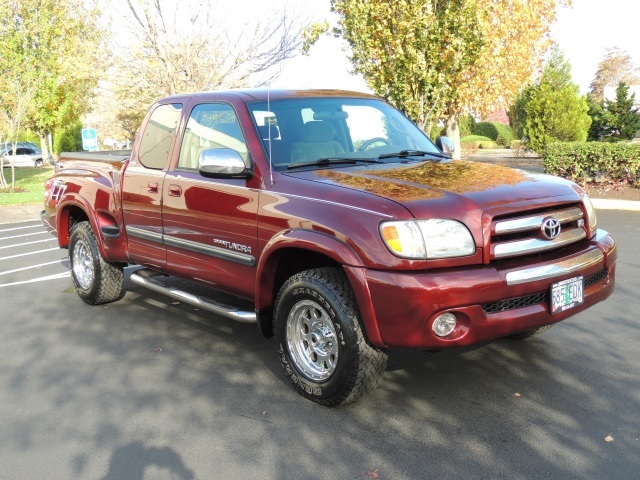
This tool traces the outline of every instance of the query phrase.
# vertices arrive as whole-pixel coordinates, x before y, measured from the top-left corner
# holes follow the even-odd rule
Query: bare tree
[[[128,138],[134,137],[141,120],[150,104],[155,100],[167,95],[206,90],[263,86],[271,83],[282,71],[283,62],[297,54],[302,44],[302,32],[308,23],[301,14],[286,7],[275,11],[266,3],[264,14],[258,15],[253,12],[225,12],[225,5],[214,0],[123,0],[124,10],[119,12],[126,30],[126,35],[115,34],[112,55],[113,66],[109,87],[115,94],[119,127],[125,131]]]
[[[637,84],[640,80],[638,76],[640,70],[634,65],[631,57],[627,52],[617,47],[608,49],[604,59],[599,62],[598,68],[594,78],[590,86],[590,95],[593,100],[600,104],[604,102],[604,88],[608,86],[616,86],[621,82],[631,85]]]

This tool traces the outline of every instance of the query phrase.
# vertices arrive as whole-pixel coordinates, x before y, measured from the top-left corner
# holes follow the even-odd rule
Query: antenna
[[[269,119],[268,124],[268,135],[269,157],[269,169],[271,186],[272,188],[274,184],[273,177],[272,154],[272,145],[271,126],[271,122]],[[270,106],[270,84],[267,88],[267,110],[269,114],[271,111]],[[265,116],[265,120],[268,118]]]

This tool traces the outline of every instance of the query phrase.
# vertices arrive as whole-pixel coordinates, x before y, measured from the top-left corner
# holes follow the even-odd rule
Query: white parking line
[[[31,242],[27,242],[19,244],[10,245],[4,246],[0,246],[0,250],[11,248],[19,247],[33,244],[47,242],[56,241],[56,239],[52,237],[51,239],[41,240]]]
[[[38,228],[42,228],[42,224],[36,224],[31,226],[17,227],[13,228],[5,229],[0,230],[0,233],[8,232],[11,231],[29,229]]]
[[[60,250],[59,246],[52,248],[41,250],[24,253],[20,254],[12,255],[13,256],[0,257],[0,261],[5,260],[31,255],[47,252],[56,250]]]
[[[9,283],[7,284],[0,284],[0,288],[5,287],[25,284],[45,281],[65,278],[70,276],[70,272],[65,272],[61,273],[48,276],[42,277],[37,278],[25,281]]]
[[[0,241],[24,237],[29,237],[35,235],[49,234],[45,231],[41,231],[43,232],[37,232],[25,234],[11,236],[9,237],[0,237]]]
[[[57,261],[53,261],[40,264],[26,267],[24,267],[12,270],[3,272],[0,272],[0,276],[3,275],[32,269],[54,264],[61,264],[61,260],[55,260]]]

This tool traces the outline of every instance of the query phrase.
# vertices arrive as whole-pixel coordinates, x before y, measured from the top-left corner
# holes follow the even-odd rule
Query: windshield
[[[407,151],[417,151],[442,155],[428,137],[399,112],[380,100],[370,99],[336,98],[303,98],[264,102],[257,102],[249,104],[265,149],[276,169],[290,168],[296,165],[313,164],[321,160],[320,165],[326,166],[328,160],[373,160],[383,156],[385,162],[398,161],[391,154]]]

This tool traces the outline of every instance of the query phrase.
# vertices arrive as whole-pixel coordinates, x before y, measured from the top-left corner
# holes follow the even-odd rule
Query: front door
[[[203,150],[214,148],[229,148],[238,152],[245,162],[249,162],[247,145],[235,111],[230,105],[222,103],[196,104],[191,111],[181,145],[177,167],[167,173],[163,187],[164,240],[167,250],[167,266],[169,271],[183,277],[195,279],[212,285],[219,289],[247,298],[253,297],[257,243],[257,212],[259,191],[248,187],[246,179],[226,179],[206,178],[197,173],[198,157]]]

